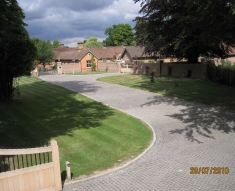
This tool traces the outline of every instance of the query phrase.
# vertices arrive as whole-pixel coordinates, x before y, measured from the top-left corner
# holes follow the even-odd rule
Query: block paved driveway
[[[40,78],[47,81],[80,93],[98,101],[106,105],[111,106],[141,119],[146,122],[154,129],[156,137],[150,149],[142,156],[133,162],[126,166],[100,176],[78,181],[64,186],[64,191],[92,190],[101,191],[105,190],[110,191],[133,191],[137,190],[144,191],[182,190],[191,191],[200,191],[204,190],[208,191],[215,190],[227,191],[228,190],[235,191],[235,114],[205,106],[163,96],[157,94],[106,83],[95,81],[96,78],[104,76],[117,75],[117,74],[99,74],[83,76],[49,75],[40,76]],[[214,168],[211,174],[190,174],[190,167],[229,167],[229,174],[213,174]]]

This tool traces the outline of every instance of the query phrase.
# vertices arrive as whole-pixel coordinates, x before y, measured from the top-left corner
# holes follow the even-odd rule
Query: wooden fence
[[[45,164],[41,164],[41,158],[40,163],[35,166],[32,166],[4,172],[0,173],[0,191],[31,191],[35,190],[40,191],[57,191],[62,190],[61,181],[60,169],[59,154],[57,142],[54,140],[51,141],[51,146],[45,147],[25,149],[0,149],[0,156],[4,156],[4,161],[0,160],[1,164],[4,168],[11,169],[10,167],[4,167],[11,164],[8,163],[13,159],[14,166],[14,156],[19,156],[26,155],[26,157],[31,155],[31,162],[32,160],[32,155],[42,154],[43,155],[46,153],[51,153],[52,162],[47,161]],[[18,163],[18,166],[21,166],[19,160],[15,163]],[[44,157],[44,163],[45,161],[45,155]],[[37,161],[36,157],[35,158]]]

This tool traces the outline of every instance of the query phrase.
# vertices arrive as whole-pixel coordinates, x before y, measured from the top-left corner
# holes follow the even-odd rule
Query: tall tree
[[[60,41],[58,40],[54,40],[52,44],[53,49],[54,48],[58,48],[60,44]]]
[[[188,59],[188,62],[193,63],[197,62],[199,56],[213,56],[224,57],[228,52],[230,47],[235,47],[235,41],[234,35],[235,27],[235,17],[234,13],[235,1],[233,0],[185,0],[180,1],[176,0],[134,0],[134,2],[141,2],[141,8],[140,12],[144,15],[136,18],[135,34],[137,43],[146,47],[146,52],[150,53],[155,52],[163,54],[172,54],[179,58],[183,57]]]
[[[0,32],[0,101],[7,101],[11,100],[14,94],[15,87],[14,86],[14,79],[21,76],[25,75],[29,75],[31,70],[33,66],[33,62],[35,58],[36,54],[36,49],[34,45],[30,39],[28,34],[25,28],[26,24],[23,22],[24,14],[22,10],[19,6],[16,0],[0,0],[0,27],[1,25]]]
[[[54,58],[54,54],[52,50],[52,44],[48,41],[41,40],[37,38],[32,38],[32,40],[36,47],[37,51],[36,59],[39,61],[45,66],[46,63],[50,63],[53,59]]]
[[[105,35],[108,37],[102,42],[108,46],[113,46],[114,45],[112,37],[112,33],[113,29],[118,25],[114,25],[111,27],[106,28],[105,33]]]
[[[106,28],[105,33],[105,34],[107,37],[103,42],[108,46],[118,46],[123,44],[128,45],[134,45],[134,35],[132,27],[128,24],[119,24],[117,25],[113,25],[112,27]]]
[[[85,47],[101,47],[102,46],[102,42],[97,39],[99,38],[95,37],[91,37],[87,40],[86,41],[84,44]]]

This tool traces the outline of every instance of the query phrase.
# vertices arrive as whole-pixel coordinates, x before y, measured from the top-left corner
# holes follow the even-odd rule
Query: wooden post
[[[58,191],[62,190],[61,181],[60,167],[59,154],[57,142],[56,140],[51,140],[52,154],[52,161],[54,165],[54,175],[55,185],[56,191]]]

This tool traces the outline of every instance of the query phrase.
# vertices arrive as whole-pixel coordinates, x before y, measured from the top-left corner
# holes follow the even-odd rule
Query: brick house
[[[120,56],[121,59],[127,63],[131,63],[133,64],[135,60],[139,60],[137,61],[146,63],[155,61],[158,58],[152,54],[152,55],[145,54],[144,51],[144,47],[136,46],[126,46],[121,55]]]
[[[98,47],[93,47],[87,48],[83,46],[83,43],[78,43],[78,47],[74,48],[68,48],[61,44],[59,48],[54,48],[53,50],[55,57],[55,62],[56,64],[59,60],[62,64],[64,74],[65,72],[70,74],[72,70],[76,72],[88,72],[92,70],[91,67],[91,56],[94,55],[95,59],[96,66],[96,70],[104,70],[108,65],[109,71],[114,72],[118,72],[118,66],[116,60],[121,54],[125,48],[122,46]]]
[[[53,49],[53,50],[55,57],[55,62],[56,64],[59,60],[62,64],[63,70],[65,72],[70,72],[73,70],[76,72],[87,72],[92,71],[91,62],[92,55],[94,55],[94,57],[96,65],[96,71],[98,68],[98,63],[99,57],[97,57],[95,53],[94,53],[88,48],[83,48],[82,43],[78,43],[78,47],[76,48],[70,48],[64,47],[63,43],[59,48],[57,48]]]

